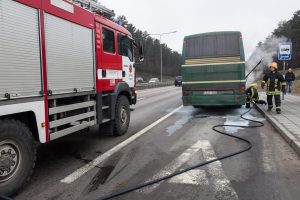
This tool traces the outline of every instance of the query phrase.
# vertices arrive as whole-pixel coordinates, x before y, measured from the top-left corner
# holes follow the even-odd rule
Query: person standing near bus
[[[292,90],[293,81],[295,81],[295,75],[292,70],[293,69],[289,68],[287,73],[285,75],[286,84],[286,88],[285,95],[288,91],[289,94],[291,94]]]
[[[267,84],[266,92],[267,96],[268,107],[268,111],[271,111],[273,107],[273,96],[275,100],[276,110],[276,111],[279,115],[281,112],[281,95],[280,97],[281,91],[284,93],[285,93],[285,89],[286,83],[284,78],[282,74],[278,72],[278,66],[276,62],[272,62],[270,66],[269,65],[270,71],[264,75],[263,80],[261,84],[262,89],[264,89],[265,85]]]

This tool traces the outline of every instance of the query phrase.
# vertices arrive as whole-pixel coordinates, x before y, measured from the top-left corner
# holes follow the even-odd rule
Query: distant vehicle
[[[136,81],[137,84],[144,83],[144,79],[142,77],[138,77],[137,76]]]
[[[175,87],[180,86],[182,86],[182,76],[177,76],[175,79],[174,83]]]
[[[183,48],[183,55],[185,62],[181,69],[183,80],[183,104],[186,106],[191,105],[195,107],[202,106],[214,106],[231,105],[240,107],[245,104],[245,99],[244,95],[245,87],[245,60],[242,36],[240,32],[226,31],[228,32],[220,32],[204,33],[185,37]]]
[[[159,83],[159,79],[157,78],[152,78],[149,80],[149,84],[158,83]]]

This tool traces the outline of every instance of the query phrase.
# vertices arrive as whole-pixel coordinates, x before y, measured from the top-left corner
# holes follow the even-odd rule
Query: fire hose
[[[100,200],[107,200],[115,198],[135,191],[148,186],[159,183],[160,182],[171,178],[176,176],[187,172],[194,169],[199,168],[217,161],[219,161],[238,155],[250,150],[252,147],[252,143],[248,140],[242,137],[230,134],[220,130],[217,128],[227,127],[248,128],[256,128],[264,126],[264,123],[263,123],[259,121],[243,117],[251,111],[253,107],[251,107],[245,112],[240,115],[241,118],[252,123],[256,123],[253,125],[245,125],[247,126],[239,125],[216,125],[212,127],[212,130],[222,135],[228,136],[229,137],[234,138],[245,143],[246,145],[244,148],[239,150],[207,161],[199,163],[190,167],[183,169],[180,170],[168,175],[158,178],[154,180],[148,181],[139,185],[134,186],[126,188],[122,190],[116,192],[104,197],[97,199]]]
[[[181,174],[185,173],[194,169],[199,168],[217,161],[219,161],[238,155],[250,150],[252,147],[252,143],[248,140],[244,138],[234,135],[218,130],[218,128],[225,127],[249,128],[256,128],[264,126],[264,123],[261,122],[256,120],[245,118],[244,115],[248,114],[252,109],[253,107],[250,108],[245,112],[240,115],[241,118],[247,121],[254,123],[256,123],[256,125],[250,125],[246,126],[238,125],[216,125],[212,127],[212,131],[213,130],[218,133],[229,137],[234,138],[245,143],[247,146],[244,148],[238,151],[227,154],[208,161],[202,162],[187,168],[178,171],[168,175],[158,178],[154,180],[148,181],[139,185],[134,186],[130,187],[124,189],[111,194],[105,197],[100,198],[97,200],[107,200],[115,198],[137,190],[146,187],[160,182],[171,178]],[[246,79],[247,81],[247,79],[252,72],[261,64],[262,60],[260,60],[254,68],[247,74]],[[3,196],[0,193],[0,199],[7,200],[12,200],[11,198]],[[255,104],[255,101],[251,103]]]
[[[163,181],[192,170],[198,168],[205,166],[214,162],[223,160],[243,153],[250,150],[252,147],[252,143],[248,140],[242,137],[234,135],[227,133],[224,131],[218,130],[218,128],[227,127],[248,128],[256,128],[264,126],[264,123],[261,122],[256,120],[246,118],[243,116],[247,114],[252,110],[253,106],[245,112],[240,115],[241,118],[247,121],[257,124],[253,125],[249,125],[245,126],[241,125],[216,125],[212,127],[212,131],[213,130],[218,133],[229,137],[234,138],[245,143],[246,147],[235,152],[229,153],[225,155],[203,162],[197,164],[187,168],[180,170],[168,175],[143,183],[142,184],[130,187],[124,189],[111,194],[105,197],[100,198],[97,200],[107,200],[115,198],[137,190]],[[0,199],[7,200],[12,200],[11,198],[0,195]]]

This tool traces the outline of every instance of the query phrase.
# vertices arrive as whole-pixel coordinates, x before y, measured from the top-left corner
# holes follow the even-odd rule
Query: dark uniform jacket
[[[267,86],[267,95],[280,95],[282,87],[285,87],[286,83],[285,84],[285,80],[282,74],[277,71],[271,71],[267,73],[266,73],[263,78],[263,82],[265,82]]]
[[[245,92],[247,99],[247,101],[252,101],[250,100],[257,101],[259,100],[258,90],[257,89],[253,87],[249,87]]]
[[[288,82],[294,81],[295,79],[295,74],[292,72],[287,72],[285,76],[285,80]]]

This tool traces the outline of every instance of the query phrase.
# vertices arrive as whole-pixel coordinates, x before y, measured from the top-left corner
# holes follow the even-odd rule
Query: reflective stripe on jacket
[[[247,97],[251,98],[248,100],[250,101],[258,101],[259,99],[259,97],[257,89],[253,87],[248,87],[250,88],[247,88],[245,92]]]
[[[267,82],[267,87],[266,91],[267,95],[280,95],[282,87],[285,87],[286,85],[285,79],[284,79],[283,75],[278,72],[279,71],[275,71],[271,72],[271,70],[269,73],[265,74],[265,76],[263,78],[263,82]]]

